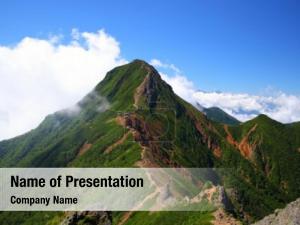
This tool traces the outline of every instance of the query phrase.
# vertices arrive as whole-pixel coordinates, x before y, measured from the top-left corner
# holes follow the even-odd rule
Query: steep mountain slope
[[[66,166],[70,164],[84,166],[104,166],[107,162],[111,167],[113,161],[110,155],[115,154],[117,158],[121,158],[117,151],[105,151],[116,142],[121,141],[122,145],[116,145],[115,148],[122,146],[133,160],[124,166],[133,165],[141,156],[140,151],[145,148],[151,149],[147,153],[147,157],[152,157],[152,163],[177,164],[182,160],[191,165],[203,164],[205,166],[212,164],[212,154],[209,148],[202,144],[201,132],[209,132],[208,126],[209,122],[205,116],[174,94],[170,86],[164,82],[154,68],[141,61],[137,60],[132,63],[115,69],[109,72],[104,80],[73,109],[64,110],[47,117],[38,128],[26,134],[8,141],[0,142],[1,166]],[[82,154],[81,149],[88,146],[89,150]],[[198,144],[201,151],[196,151],[192,148]],[[124,165],[117,161],[115,165]],[[192,139],[189,142],[185,141],[186,138]],[[109,109],[101,110],[106,108],[109,103]],[[202,130],[201,123],[205,123]],[[99,157],[93,157],[95,153]],[[170,159],[176,156],[176,160]],[[111,154],[103,154],[108,152]]]
[[[209,108],[204,108],[202,112],[204,112],[207,117],[212,120],[217,122],[226,124],[231,125],[236,125],[240,124],[240,121],[228,114],[221,109],[217,107],[211,107]]]
[[[224,125],[220,130],[226,138],[228,143],[249,163],[250,161],[251,167],[255,169],[255,174],[249,173],[242,170],[238,172],[244,174],[246,180],[248,179],[253,180],[246,185],[236,184],[240,190],[240,196],[243,201],[249,201],[248,197],[259,199],[261,197],[255,197],[258,193],[247,190],[249,184],[254,185],[253,190],[258,190],[262,188],[267,190],[266,196],[272,197],[267,200],[268,197],[262,197],[263,201],[253,201],[254,205],[250,202],[249,206],[243,203],[244,210],[248,207],[255,211],[258,205],[265,204],[260,210],[264,210],[269,209],[263,213],[268,214],[271,208],[279,208],[283,207],[285,202],[293,200],[299,196],[299,170],[298,166],[300,161],[300,155],[298,149],[299,132],[297,130],[299,124],[293,124],[285,125],[271,119],[264,115],[260,115],[254,119],[238,126],[228,126]],[[241,160],[234,167],[240,170],[240,165],[245,164]],[[275,198],[279,198],[277,204],[269,200]],[[234,155],[230,155],[229,161],[236,161],[235,157],[231,158]],[[258,212],[254,213],[261,216],[256,218],[263,216]],[[265,177],[262,180],[261,176]],[[248,194],[243,194],[248,192]]]
[[[252,120],[235,127],[224,127],[227,135],[227,139],[235,148],[239,150],[242,156],[250,161],[254,165],[257,170],[262,171],[275,186],[293,199],[297,197],[300,189],[300,180],[296,178],[300,175],[298,167],[300,161],[299,146],[299,124],[296,123],[285,125],[271,119],[264,115],[260,115]]]
[[[237,126],[230,126],[212,121],[205,115],[176,95],[168,84],[164,82],[154,68],[141,60],[136,60],[131,63],[118,67],[107,73],[105,79],[96,86],[85,98],[72,108],[55,113],[46,117],[39,127],[23,135],[0,143],[0,166],[5,167],[21,166],[28,167],[146,167],[220,167],[233,169],[230,174],[224,174],[219,181],[225,188],[232,205],[231,212],[244,221],[253,221],[266,215],[276,208],[281,207],[286,203],[300,196],[300,170],[297,166],[300,161],[300,128],[299,124],[284,125],[263,116]],[[0,224],[9,218],[11,224],[31,224],[29,219],[32,215],[36,217],[36,224],[45,224],[46,218],[54,224],[63,218],[63,214],[35,213],[14,214],[13,219],[10,213],[0,213]],[[171,214],[175,217],[177,213],[159,213],[155,214],[141,213],[134,213],[124,220],[124,214],[113,213],[114,224],[139,224],[135,220],[143,222],[142,217],[151,224],[159,224]],[[198,212],[184,213],[180,216],[185,218],[186,224],[193,224],[201,218],[208,225],[211,218],[211,213]],[[171,224],[183,224],[177,219]]]

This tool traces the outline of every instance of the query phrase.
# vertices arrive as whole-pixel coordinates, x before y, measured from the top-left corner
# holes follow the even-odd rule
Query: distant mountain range
[[[240,124],[240,121],[235,118],[227,113],[221,109],[217,107],[212,107],[206,108],[202,106],[198,103],[196,103],[196,106],[198,110],[202,112],[211,120],[212,120],[216,122],[223,123],[229,125],[236,125]]]
[[[130,63],[111,70],[97,86],[73,108],[60,111],[48,116],[37,128],[25,134],[12,139],[0,142],[0,167],[212,167],[233,169],[231,174],[222,176],[220,181],[231,208],[225,215],[245,223],[251,223],[271,213],[277,208],[283,207],[300,196],[300,123],[296,123],[285,125],[271,119],[264,115],[260,115],[252,120],[242,123],[218,108],[196,108],[182,99],[173,92],[172,87],[162,80],[159,74],[152,66],[141,60],[135,60]],[[174,225],[210,224],[214,221],[215,211],[206,212],[135,212],[131,213],[119,212],[98,214],[94,212],[71,215],[60,212],[0,212],[0,224],[92,224],[147,225],[153,224]],[[106,222],[99,220],[104,216]]]

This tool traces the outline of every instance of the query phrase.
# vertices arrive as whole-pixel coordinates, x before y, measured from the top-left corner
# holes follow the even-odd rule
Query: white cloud
[[[263,96],[244,94],[223,93],[213,92],[206,92],[198,91],[193,94],[193,99],[198,102],[205,107],[217,106],[221,108],[228,113],[232,115],[242,121],[251,119],[259,114],[265,114],[272,118],[281,122],[286,123],[300,121],[300,96],[290,95],[282,92],[269,96]]]
[[[23,133],[37,126],[42,120],[48,114],[73,105],[91,90],[98,82],[102,80],[106,72],[116,66],[127,62],[120,55],[120,47],[117,41],[103,30],[101,30],[95,33],[83,32],[73,29],[71,35],[71,40],[67,43],[62,43],[62,36],[53,36],[48,39],[40,39],[29,37],[24,38],[14,46],[0,46],[0,140],[12,137]]]
[[[269,91],[268,95],[252,95],[244,93],[233,93],[211,92],[198,91],[192,82],[182,75],[178,74],[174,76],[170,76],[164,73],[160,72],[164,80],[171,85],[175,93],[187,101],[195,105],[198,103],[205,107],[211,107],[215,106],[220,108],[241,121],[245,121],[253,118],[259,114],[265,114],[274,119],[284,123],[288,123],[298,121],[300,121],[300,96],[288,94],[279,91],[271,93]],[[163,63],[158,60],[152,60],[150,64],[165,68],[164,63]]]
[[[177,75],[181,73],[180,69],[178,68],[173,64],[162,63],[160,60],[156,59],[152,59],[151,61],[150,59],[150,64],[158,68],[168,69],[171,70]]]
[[[193,102],[194,100],[193,94],[195,93],[195,88],[193,82],[189,81],[186,77],[179,75],[172,76],[172,77],[160,72],[162,79],[166,81],[167,83],[171,85],[175,93],[184,99],[189,102]]]
[[[120,46],[116,39],[102,30],[95,33],[83,32],[73,29],[71,33],[71,40],[66,43],[61,35],[53,35],[48,39],[42,39],[26,37],[14,46],[0,46],[0,140],[16,136],[36,127],[47,114],[69,107],[72,113],[77,113],[80,109],[75,103],[92,90],[97,83],[102,80],[107,71],[117,66],[128,62],[120,56]],[[194,105],[196,101],[206,107],[217,106],[234,116],[243,121],[255,117],[258,112],[266,114],[273,118],[283,122],[300,121],[300,97],[279,92],[276,96],[261,96],[242,94],[207,92],[198,91],[192,82],[188,80],[174,64],[163,63],[157,59],[152,59],[150,63],[166,73],[161,73],[163,78],[171,85],[177,94]],[[98,108],[100,112],[109,108],[109,104],[104,98]],[[175,74],[170,77],[166,74]]]

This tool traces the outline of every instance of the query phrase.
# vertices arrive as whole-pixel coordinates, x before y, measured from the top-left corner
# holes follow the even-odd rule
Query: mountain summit
[[[156,69],[142,60],[135,60],[128,64],[117,67],[107,73],[106,77],[74,107],[60,111],[46,117],[44,121],[35,129],[21,136],[8,140],[0,142],[0,166],[5,167],[217,167],[233,169],[231,175],[220,177],[220,184],[225,188],[224,194],[232,206],[232,212],[236,217],[245,222],[249,222],[259,219],[300,196],[300,128],[299,123],[285,125],[261,116],[253,120],[233,126],[220,123],[211,120],[204,114],[175,94],[170,85],[163,81]],[[153,214],[137,213],[132,222],[129,216],[124,224],[151,224],[151,219],[156,218],[153,224],[159,224],[166,219],[163,214]],[[23,224],[29,219],[28,215],[12,218],[9,224]],[[192,221],[196,221],[193,213],[182,213],[181,217]],[[6,213],[0,213],[0,223],[10,218]],[[172,224],[178,224],[182,222],[179,218]],[[41,214],[37,213],[36,216],[41,219]],[[144,219],[135,221],[139,216]],[[198,214],[198,219],[204,217]]]
[[[161,78],[159,74],[155,69],[155,68],[144,61],[140,60],[134,60],[134,61],[126,65],[118,67],[109,72],[102,82],[96,87],[96,91],[100,93],[103,96],[107,97],[108,100],[112,102],[115,100],[119,101],[126,102],[126,106],[121,106],[122,111],[124,108],[133,106],[138,107],[136,106],[147,107],[145,106],[153,107],[159,102],[163,101],[167,104],[171,103],[170,100],[172,100],[174,94],[171,87],[165,82]]]

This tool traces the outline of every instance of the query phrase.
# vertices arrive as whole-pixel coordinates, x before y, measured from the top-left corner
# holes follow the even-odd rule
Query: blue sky
[[[155,1],[140,1],[136,0],[126,1],[10,1],[0,2],[0,45],[12,45],[20,40],[25,36],[44,38],[52,34],[69,34],[72,28],[77,28],[81,31],[94,32],[102,28],[120,42],[123,57],[129,60],[139,58],[147,60],[157,58],[165,62],[175,64],[199,88],[203,90],[215,90],[235,92],[244,92],[252,94],[260,93],[266,88],[270,86],[288,93],[300,95],[300,1],[294,0],[271,1],[261,0],[242,1],[238,0],[218,1],[214,0],[206,1]]]

